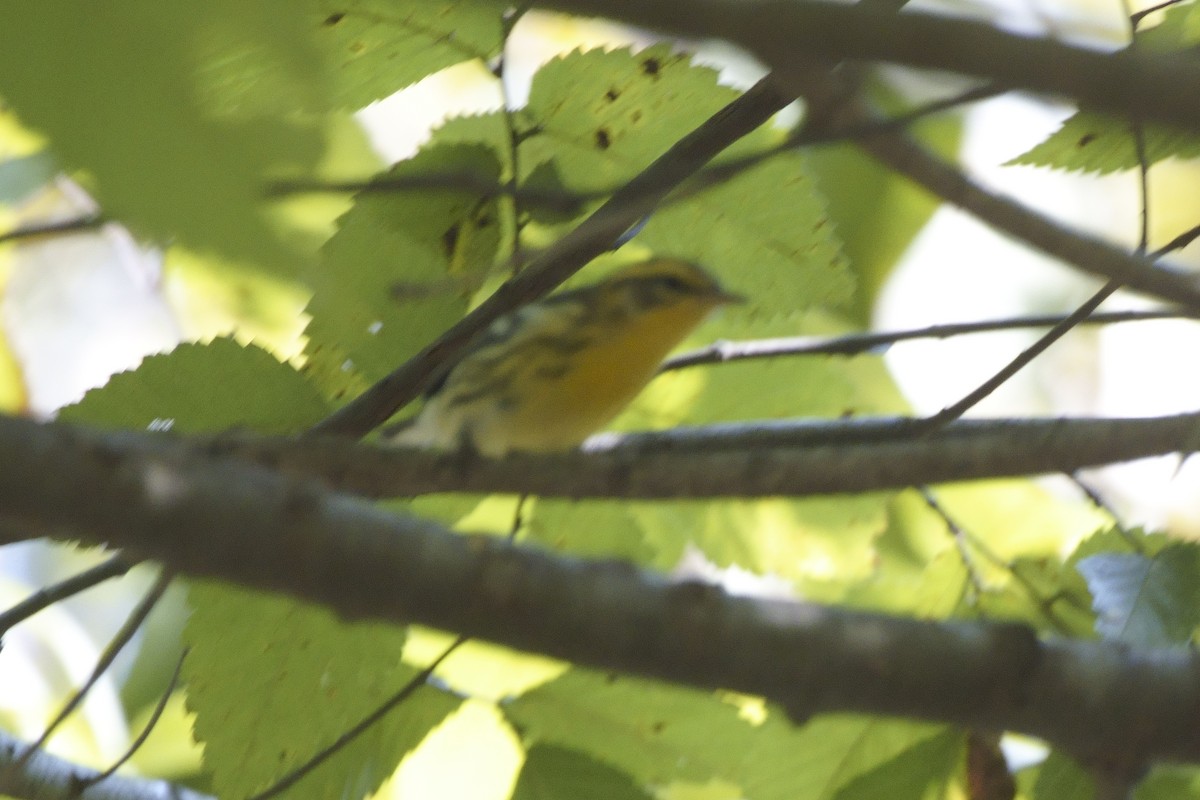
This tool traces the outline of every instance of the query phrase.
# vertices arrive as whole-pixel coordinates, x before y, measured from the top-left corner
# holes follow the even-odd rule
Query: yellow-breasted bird
[[[428,392],[425,406],[415,419],[384,439],[387,443],[445,449],[471,448],[487,456],[501,456],[511,451],[545,452],[572,449],[616,416],[654,376],[663,358],[717,307],[743,299],[722,289],[713,277],[694,264],[671,258],[657,258],[631,266],[594,285],[552,295],[500,318],[470,344],[462,356]]]

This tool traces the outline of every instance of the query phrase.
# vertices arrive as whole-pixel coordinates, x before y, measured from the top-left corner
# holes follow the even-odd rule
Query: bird
[[[664,357],[716,309],[745,299],[722,288],[715,278],[695,263],[672,257],[656,257],[627,267],[593,285],[554,294],[500,317],[478,336],[427,391],[424,405],[417,416],[385,433],[382,441],[388,445],[474,452],[489,457],[502,457],[512,452],[555,452],[573,449],[622,411],[655,375]]]

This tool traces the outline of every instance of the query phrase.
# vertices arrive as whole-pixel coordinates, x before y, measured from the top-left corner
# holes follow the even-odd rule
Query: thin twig
[[[717,341],[710,345],[680,354],[664,362],[659,371],[664,372],[696,366],[717,364],[746,360],[787,356],[837,355],[850,356],[876,352],[898,342],[931,338],[942,339],[963,335],[1009,330],[1054,326],[1066,319],[1065,315],[1043,315],[962,323],[947,323],[906,330],[850,334],[832,337],[801,336],[739,341]],[[1081,321],[1081,325],[1095,325],[1173,319],[1200,319],[1200,311],[1178,310],[1127,311],[1096,313]]]
[[[33,755],[41,749],[66,718],[78,707],[92,687],[109,667],[124,647],[132,638],[158,602],[174,577],[173,571],[164,569],[150,589],[130,614],[104,650],[90,676],[73,694],[63,708],[47,727],[43,734],[8,767],[13,770],[21,770]]]
[[[922,485],[915,488],[929,508],[941,518],[951,538],[955,545],[971,586],[977,597],[983,594],[986,590],[981,574],[976,567],[975,560],[969,549],[965,532],[954,519],[950,517],[930,490],[928,486]]]
[[[1070,628],[1059,616],[1053,607],[1054,599],[1042,596],[1036,587],[1012,564],[998,555],[982,540],[966,531],[946,510],[931,491],[924,487],[918,488],[927,506],[941,518],[957,545],[965,567],[971,575],[974,570],[974,563],[966,548],[968,544],[982,555],[988,562],[1010,574],[1057,632],[1065,636],[1071,633]],[[976,582],[977,587],[982,585]]]
[[[1026,348],[989,379],[956,403],[931,416],[924,418],[923,423],[931,428],[940,427],[959,417],[1005,382],[1069,331],[1088,318],[1097,307],[1124,285],[1118,280],[1113,278],[1087,300],[1032,344]],[[1155,260],[1166,254],[1175,243],[1175,239],[1169,244],[1152,253],[1150,257]]]
[[[156,726],[162,715],[178,683],[183,663],[189,648],[185,647],[181,652],[168,682],[149,718],[139,734],[131,743],[125,753],[121,756],[107,769],[85,779],[80,779],[77,784],[77,792],[81,794],[90,787],[110,777],[133,756],[145,742]]]
[[[58,583],[40,589],[0,614],[0,637],[7,633],[12,627],[33,616],[51,605],[82,592],[107,580],[122,576],[137,563],[119,554],[103,562]]]
[[[1130,532],[1113,507],[1101,496],[1099,492],[1081,477],[1078,471],[1066,474],[1072,482],[1087,498],[1094,506],[1106,514],[1112,519],[1114,528],[1135,553],[1144,554],[1145,549],[1141,541]]]
[[[1135,13],[1130,16],[1130,20],[1135,26],[1140,25],[1141,21],[1147,16],[1161,10],[1171,7],[1180,3],[1185,2],[1185,0],[1165,0],[1165,1]]]
[[[922,420],[928,428],[937,428],[959,418],[1002,385],[1090,315],[1097,307],[1123,286],[1118,280],[1111,280],[1086,301],[1021,352],[982,384],[955,403]]]
[[[1068,332],[1090,316],[1105,300],[1126,284],[1123,277],[1114,276],[1099,290],[1075,310],[1020,353],[994,375],[954,404],[927,418],[927,424],[933,428],[960,417],[1010,379]],[[1149,208],[1148,165],[1143,124],[1135,115],[1130,124],[1139,166],[1140,231],[1136,256],[1141,257],[1146,254],[1149,244]],[[1130,53],[1137,50],[1136,24],[1131,22]],[[1155,259],[1162,257],[1166,251],[1160,250],[1153,255]]]
[[[1183,249],[1200,237],[1200,225],[1197,225],[1178,235],[1165,245],[1159,249],[1158,253],[1166,254]]]

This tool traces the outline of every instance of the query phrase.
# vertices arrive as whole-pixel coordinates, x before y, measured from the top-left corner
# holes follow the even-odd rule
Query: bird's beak
[[[719,289],[715,296],[715,300],[718,305],[743,304],[749,300],[745,296]]]

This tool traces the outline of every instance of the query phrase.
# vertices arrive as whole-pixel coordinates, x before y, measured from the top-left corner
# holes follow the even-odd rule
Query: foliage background
[[[535,69],[526,93],[507,16],[493,3],[351,2],[160,4],[141,0],[79,14],[70,3],[50,2],[6,20],[0,32],[0,215],[13,226],[99,209],[126,227],[82,236],[21,239],[6,244],[2,394],[5,407],[102,427],[301,432],[428,343],[503,280],[520,255],[547,246],[600,202],[590,198],[566,208],[446,189],[262,197],[273,181],[469,174],[484,182],[588,198],[616,188],[737,95],[685,51],[634,33],[637,46],[572,50]],[[1012,480],[939,487],[933,492],[960,534],[915,492],[826,499],[656,503],[534,501],[517,536],[528,545],[588,557],[618,557],[667,573],[699,562],[733,586],[921,617],[1014,618],[1056,635],[1113,638],[1141,648],[1187,645],[1197,624],[1196,554],[1183,523],[1150,534],[1041,482]],[[754,698],[668,687],[470,642],[380,726],[298,785],[293,796],[620,797],[702,798],[970,796],[967,735],[938,725],[835,715],[798,725]],[[171,595],[119,668],[51,749],[97,767],[115,758],[156,702],[181,646],[190,646],[182,687],[130,768],[229,797],[249,796],[304,760],[419,672],[450,640],[441,632],[339,622],[323,610],[214,583],[193,583]],[[581,282],[656,251],[699,260],[754,302],[705,324],[689,342],[851,332],[931,306],[889,296],[894,268],[934,213],[935,203],[845,145],[775,155],[718,187],[666,205],[625,246],[583,270]],[[751,419],[909,413],[913,409],[881,356],[753,361],[663,375],[615,425],[620,430]],[[0,725],[24,739],[34,739],[113,625],[92,596],[5,634],[0,686],[32,687],[0,696]],[[386,165],[353,112],[405,89],[419,93],[460,81],[494,100],[492,109],[448,117],[412,157]],[[1017,162],[1094,174],[1135,168],[1125,125],[1082,112]],[[507,534],[514,498],[429,498],[410,506],[473,533]],[[75,568],[91,555],[19,544],[0,551],[10,581],[0,591],[15,601],[34,575]],[[1020,797],[1088,796],[1088,777],[1061,753],[1017,771]],[[1194,8],[1183,3],[1145,36],[1145,46],[1175,50],[1195,43]],[[932,87],[882,72],[869,85],[875,104],[896,114]],[[1138,798],[1200,796],[1192,769],[1160,769],[1140,786]],[[989,293],[1010,277],[977,278],[974,255],[991,247],[942,233],[956,272]],[[920,122],[911,132],[948,156],[958,151],[962,119],[952,114]],[[1195,156],[1195,138],[1151,129],[1145,147],[1154,161]],[[731,148],[728,159],[768,150],[785,136],[786,116]],[[1174,196],[1150,204],[1163,238],[1195,208]],[[579,24],[542,15],[518,22],[519,43]],[[1170,161],[1155,170],[1156,186],[1179,182],[1194,166]],[[130,367],[68,406],[70,388]],[[951,278],[924,273],[920,292],[937,299]],[[919,380],[955,373],[942,350]],[[1058,279],[1060,305],[1069,306],[1083,286]],[[1079,360],[1094,358],[1084,333],[1073,344]],[[1020,411],[1061,410],[1050,401]],[[926,392],[918,407],[945,402]],[[974,360],[991,345],[969,343]]]

